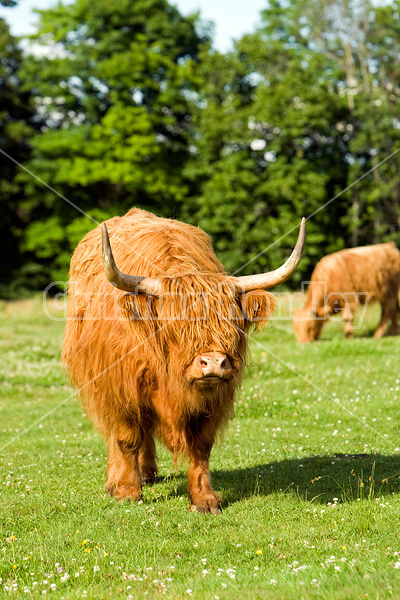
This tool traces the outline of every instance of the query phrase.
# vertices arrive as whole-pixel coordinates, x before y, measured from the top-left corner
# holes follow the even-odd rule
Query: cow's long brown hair
[[[174,453],[187,451],[187,439],[178,432],[190,431],[189,423],[201,415],[213,415],[203,433],[212,440],[232,415],[234,391],[239,386],[246,358],[247,334],[250,327],[262,328],[274,308],[274,299],[267,291],[250,292],[237,299],[232,283],[215,255],[207,235],[196,227],[165,219],[159,219],[144,211],[134,209],[123,217],[110,219],[107,223],[116,262],[123,272],[140,276],[162,276],[162,295],[157,299],[141,295],[127,294],[113,288],[105,277],[101,260],[101,236],[99,227],[88,233],[76,249],[71,263],[68,320],[62,355],[63,361],[70,371],[72,380],[79,389],[85,409],[105,436],[124,423],[151,421],[160,436]],[[184,371],[196,355],[208,350],[222,352],[230,357],[235,370],[234,378],[214,391],[200,391],[183,377]]]
[[[296,335],[300,341],[309,341],[318,339],[326,319],[338,309],[342,309],[344,321],[348,312],[352,322],[357,305],[378,302],[382,305],[382,317],[380,325],[375,335],[379,338],[384,332],[387,319],[392,317],[394,322],[397,318],[399,285],[400,281],[400,254],[393,242],[379,244],[343,250],[326,256],[317,263],[313,272],[304,307],[295,311],[293,323]]]

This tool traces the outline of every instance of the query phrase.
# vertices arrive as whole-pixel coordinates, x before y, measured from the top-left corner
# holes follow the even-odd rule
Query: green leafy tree
[[[33,153],[28,168],[95,220],[122,213],[133,204],[164,214],[176,214],[187,192],[187,186],[182,173],[189,154],[187,134],[190,123],[189,109],[193,63],[204,40],[196,30],[196,16],[184,17],[165,0],[122,0],[118,2],[78,0],[72,4],[63,5],[41,12],[40,27],[34,43],[45,45],[45,56],[31,55],[24,68],[25,87],[36,96],[36,108],[46,124],[32,141]],[[25,249],[34,253],[53,278],[62,279],[66,277],[70,254],[76,241],[75,231],[96,225],[34,179],[22,174],[20,178],[25,181],[26,200],[24,205],[31,222],[26,231]],[[85,226],[73,225],[77,219]]]
[[[343,135],[335,126],[347,113],[347,108],[331,81],[332,75],[323,56],[306,54],[303,48],[290,45],[275,35],[272,21],[259,33],[247,36],[237,43],[234,53],[224,56],[210,52],[202,57],[200,69],[203,78],[202,95],[198,103],[194,144],[196,148],[189,173],[198,187],[192,218],[214,235],[217,251],[230,270],[246,273],[273,268],[284,261],[288,248],[295,242],[300,216],[313,214],[346,180],[347,165],[344,160],[347,148]],[[320,254],[324,243],[324,252],[339,249],[343,243],[338,234],[337,203],[328,213],[321,212],[309,225],[307,252],[297,276],[298,282]],[[281,243],[273,243],[284,235]]]
[[[325,58],[327,67],[332,72],[332,81],[340,95],[347,102],[348,116],[336,125],[342,131],[348,147],[346,158],[348,165],[346,185],[350,185],[371,170],[370,174],[346,194],[340,223],[345,229],[343,236],[346,245],[357,245],[382,242],[390,238],[400,242],[399,180],[397,175],[400,157],[389,160],[377,169],[377,165],[400,147],[399,106],[400,90],[397,84],[399,72],[397,59],[400,49],[400,10],[398,0],[385,6],[374,5],[368,0],[323,0],[317,4],[311,0],[293,0],[283,9],[279,2],[273,2],[264,14],[265,19],[271,19],[286,44],[294,45],[308,52]]]
[[[20,90],[21,83],[18,73],[23,57],[16,39],[10,34],[9,29],[4,20],[0,18],[0,147],[3,153],[0,158],[0,255],[2,259],[0,263],[0,292],[1,296],[7,296],[20,287],[23,281],[29,279],[37,281],[35,270],[29,262],[29,257],[20,253],[20,241],[23,235],[24,225],[24,213],[20,203],[21,187],[15,182],[16,164],[26,161],[29,156],[29,147],[27,142],[33,132],[34,118],[29,106],[29,94]]]
[[[306,254],[292,284],[308,276],[319,257],[344,247],[393,240],[400,244],[400,185],[398,175],[399,155],[379,164],[400,147],[400,97],[398,57],[400,53],[400,0],[382,6],[364,0],[270,0],[262,14],[261,28],[237,41],[233,51],[223,54],[214,50],[197,16],[184,17],[166,0],[123,0],[119,2],[78,0],[42,12],[40,26],[30,54],[23,56],[3,24],[0,34],[0,78],[0,131],[4,148],[33,172],[17,171],[10,160],[0,173],[0,208],[4,233],[0,242],[13,259],[13,270],[20,268],[21,278],[65,279],[72,250],[82,235],[99,221],[137,205],[162,215],[175,216],[198,224],[211,234],[218,254],[231,272],[249,273],[272,268],[283,262],[296,237],[300,216],[309,216]],[[11,270],[3,266],[5,278]]]
[[[199,71],[202,80],[200,100],[195,109],[194,153],[189,173],[192,177],[195,200],[191,206],[192,218],[213,234],[223,261],[234,271],[244,264],[243,273],[277,266],[285,257],[285,248],[294,242],[294,228],[303,214],[312,216],[308,224],[307,253],[293,282],[310,273],[317,260],[326,254],[344,247],[400,239],[398,157],[376,168],[379,162],[400,147],[398,68],[400,12],[398,1],[386,6],[374,6],[366,0],[325,0],[317,4],[312,0],[270,1],[262,14],[262,26],[256,34],[246,36],[236,44],[235,51],[225,57],[211,51],[203,55]],[[277,244],[270,245],[289,231],[293,232]],[[271,232],[274,238],[266,240],[266,232]],[[363,181],[352,185],[361,176]]]

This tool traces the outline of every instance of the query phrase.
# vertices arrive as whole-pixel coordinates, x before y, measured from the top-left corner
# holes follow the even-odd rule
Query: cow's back
[[[389,296],[398,293],[398,289],[400,277],[400,253],[393,242],[379,244],[343,250],[324,257],[315,267],[312,277],[312,281],[322,281],[327,283],[327,292],[353,292],[358,293],[367,292],[370,296],[370,300],[384,301]]]

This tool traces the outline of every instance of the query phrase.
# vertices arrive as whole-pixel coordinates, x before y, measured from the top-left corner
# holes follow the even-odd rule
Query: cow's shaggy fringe
[[[201,422],[208,421],[201,434],[212,440],[232,415],[234,392],[240,384],[246,356],[247,332],[251,326],[261,329],[274,308],[274,299],[269,293],[262,291],[253,292],[236,299],[232,282],[215,256],[208,236],[196,227],[165,219],[159,219],[144,211],[133,209],[123,217],[110,219],[107,224],[116,263],[123,272],[140,276],[161,276],[163,293],[158,299],[136,294],[129,294],[113,289],[104,274],[101,258],[100,227],[90,231],[78,246],[71,261],[68,321],[62,356],[74,383],[79,389],[84,408],[106,438],[121,436],[121,431],[126,429],[124,436],[129,437],[129,429],[150,430],[161,437],[174,454],[186,453],[190,436],[199,431]],[[201,391],[182,376],[196,355],[208,350],[222,352],[230,357],[236,376],[215,390]]]

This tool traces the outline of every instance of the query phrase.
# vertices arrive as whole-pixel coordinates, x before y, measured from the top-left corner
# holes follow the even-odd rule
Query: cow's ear
[[[272,294],[262,290],[256,290],[256,291],[245,293],[240,296],[239,301],[241,305],[242,313],[248,328],[252,326],[256,329],[261,330],[268,320],[275,308],[276,302]]]

